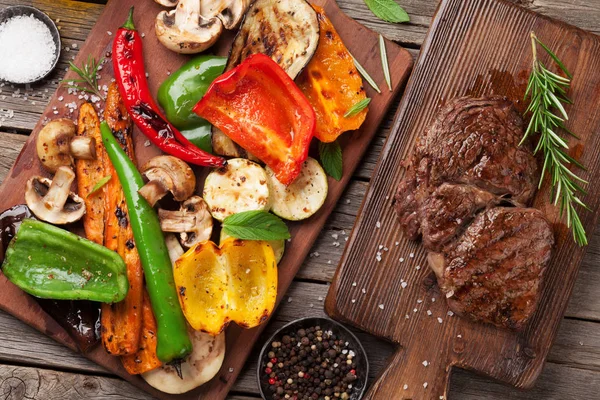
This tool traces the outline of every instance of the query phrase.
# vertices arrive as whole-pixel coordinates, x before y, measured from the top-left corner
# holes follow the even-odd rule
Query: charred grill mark
[[[119,226],[125,229],[128,225],[128,221],[127,214],[121,207],[117,206],[115,212],[115,216],[117,217]]]

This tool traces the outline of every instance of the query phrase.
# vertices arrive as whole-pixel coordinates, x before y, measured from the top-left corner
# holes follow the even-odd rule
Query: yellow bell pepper
[[[277,295],[277,266],[272,247],[265,241],[249,241],[230,238],[223,242],[220,248],[214,243],[209,241],[201,243],[190,249],[175,262],[174,277],[182,309],[188,322],[194,329],[217,335],[232,321],[244,328],[251,328],[259,325],[268,319],[274,307]]]

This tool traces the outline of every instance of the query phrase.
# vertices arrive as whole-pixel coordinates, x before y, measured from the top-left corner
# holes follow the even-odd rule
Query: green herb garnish
[[[322,166],[327,174],[333,178],[338,181],[341,179],[343,171],[343,161],[341,148],[338,142],[334,141],[335,142],[327,143],[319,142],[319,154]]]
[[[227,235],[235,238],[247,240],[282,240],[290,238],[290,234],[287,225],[278,217],[266,211],[247,211],[234,214],[227,217],[222,224],[222,228]]]
[[[391,77],[390,73],[389,66],[386,49],[385,45],[385,41],[382,35],[380,33],[379,38],[380,53],[383,71],[386,82],[389,88],[389,91],[392,91]]]
[[[112,177],[112,175],[108,175],[98,180],[91,190],[88,194],[87,197],[91,196],[99,190],[105,185],[109,182]]]
[[[567,141],[558,134],[559,129],[574,137],[577,137],[565,127],[565,121],[569,120],[563,104],[572,104],[566,93],[570,86],[572,76],[554,53],[538,39],[534,32],[530,32],[533,55],[533,65],[526,90],[525,99],[530,97],[531,101],[526,112],[531,113],[531,119],[521,143],[534,133],[539,133],[540,137],[533,153],[542,152],[544,159],[543,167],[538,188],[540,187],[547,172],[551,180],[553,204],[560,207],[561,218],[565,213],[567,226],[572,229],[574,241],[581,246],[589,244],[586,233],[576,209],[576,205],[589,209],[578,196],[587,194],[581,185],[588,183],[569,169],[573,165],[580,168],[584,168],[579,162],[567,154],[569,147]],[[538,43],[567,77],[560,76],[547,69],[537,56],[537,47]]]
[[[364,1],[368,8],[372,11],[374,15],[383,20],[387,22],[398,23],[409,22],[410,19],[409,16],[405,10],[393,0],[364,0]]]
[[[355,66],[359,72],[363,77],[377,93],[381,93],[381,91],[375,81],[371,77],[368,73],[356,59],[355,57],[351,55],[353,62]]]
[[[371,100],[370,98],[366,98],[358,102],[348,109],[344,115],[344,118],[348,118],[356,115],[363,110],[368,106]]]
[[[65,84],[65,86],[84,92],[90,93],[97,96],[102,100],[106,99],[98,87],[98,80],[97,75],[100,67],[105,59],[102,58],[98,61],[89,54],[87,61],[80,67],[76,66],[73,62],[69,61],[70,69],[75,72],[80,76],[80,79],[66,79],[61,81],[61,84]]]

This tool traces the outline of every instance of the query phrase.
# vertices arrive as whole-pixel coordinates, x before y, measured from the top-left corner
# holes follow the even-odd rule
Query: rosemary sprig
[[[102,100],[104,100],[104,96],[98,88],[98,80],[97,75],[100,67],[105,59],[102,58],[98,61],[89,54],[87,61],[83,63],[81,67],[79,67],[72,62],[69,62],[70,68],[80,76],[80,79],[66,79],[61,81],[66,87],[73,88],[83,92],[91,93],[97,96]]]
[[[533,65],[526,90],[525,99],[530,97],[531,101],[526,112],[531,113],[531,119],[521,143],[534,133],[539,133],[539,139],[533,154],[543,153],[544,162],[539,184],[540,187],[547,172],[551,180],[553,204],[560,207],[561,218],[566,214],[566,221],[568,228],[572,227],[573,237],[576,243],[581,246],[588,245],[588,240],[577,210],[576,205],[589,209],[578,197],[586,193],[582,186],[586,181],[569,169],[573,165],[580,168],[584,168],[579,162],[567,154],[569,147],[567,141],[557,133],[561,130],[572,136],[577,137],[565,127],[565,121],[569,120],[563,104],[572,104],[571,100],[567,96],[572,77],[565,66],[551,50],[538,39],[534,32],[530,32],[533,55]],[[567,77],[561,76],[552,72],[538,59],[537,53],[538,43]]]

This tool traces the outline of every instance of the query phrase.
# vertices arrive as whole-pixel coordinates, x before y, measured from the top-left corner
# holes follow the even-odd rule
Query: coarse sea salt
[[[57,50],[49,29],[43,22],[31,15],[20,15],[9,19],[0,25],[0,67],[0,79],[16,82],[29,82],[41,77],[51,70]]]

